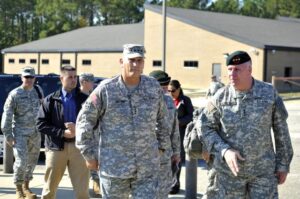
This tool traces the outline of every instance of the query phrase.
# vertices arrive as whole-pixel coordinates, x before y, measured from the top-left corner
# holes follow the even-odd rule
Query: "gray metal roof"
[[[274,46],[292,48],[300,48],[300,25],[297,20],[283,20],[265,19],[238,15],[195,10],[167,7],[167,16],[189,24],[232,39],[250,45],[260,48],[264,48],[270,46]],[[161,14],[162,7],[148,4],[144,8]]]
[[[121,52],[123,44],[129,43],[133,43],[144,44],[144,23],[138,23],[136,24],[110,25],[104,26],[95,26],[82,28],[67,32],[52,36],[42,39],[8,48],[2,50],[3,53],[12,52]]]

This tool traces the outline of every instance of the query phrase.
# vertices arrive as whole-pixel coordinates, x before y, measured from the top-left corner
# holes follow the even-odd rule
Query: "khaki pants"
[[[86,166],[85,161],[79,151],[75,146],[74,142],[69,143],[65,143],[63,151],[57,151],[46,149],[46,163],[45,184],[42,193],[42,199],[55,199],[58,186],[64,174],[66,168],[67,166],[72,185],[75,192],[76,199],[89,199],[89,171]]]

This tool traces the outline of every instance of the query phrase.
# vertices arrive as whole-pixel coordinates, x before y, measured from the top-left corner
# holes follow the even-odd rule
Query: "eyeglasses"
[[[174,90],[169,90],[167,91],[173,93],[176,92],[177,89],[172,89]]]
[[[33,76],[24,76],[25,79],[33,79],[35,77]]]

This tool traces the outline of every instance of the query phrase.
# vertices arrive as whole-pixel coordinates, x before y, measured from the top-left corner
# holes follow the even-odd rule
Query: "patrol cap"
[[[32,67],[27,66],[27,67],[22,68],[21,75],[24,77],[29,76],[33,76],[34,78],[35,74],[35,69]]]
[[[137,44],[126,44],[124,45],[123,46],[123,56],[127,58],[132,58],[141,57],[145,58],[144,57],[145,50],[143,45]]]
[[[234,52],[227,57],[226,64],[227,66],[232,65],[239,65],[249,61],[250,59],[251,61],[251,58],[247,52],[243,51],[236,51]]]
[[[80,82],[85,81],[94,82],[94,75],[90,73],[82,73],[79,77],[79,81],[82,81]]]
[[[160,84],[161,85],[168,85],[171,79],[166,72],[159,70],[155,70],[153,71],[148,75],[155,78]]]

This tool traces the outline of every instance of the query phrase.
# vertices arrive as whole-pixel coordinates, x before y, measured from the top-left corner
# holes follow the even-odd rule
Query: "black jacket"
[[[177,108],[178,118],[179,124],[179,128],[181,135],[184,135],[185,129],[187,125],[187,124],[191,122],[193,118],[193,113],[194,109],[190,98],[186,96],[181,94],[179,97],[180,101],[180,102],[176,108]]]
[[[64,144],[65,140],[64,135],[64,130],[66,129],[64,123],[64,118],[63,103],[61,98],[62,94],[61,88],[60,90],[50,94],[44,99],[42,104],[39,110],[37,120],[37,128],[39,132],[45,134],[45,147],[52,150],[64,150]],[[75,93],[76,110],[76,114],[78,114],[81,108],[81,106],[87,98],[86,94],[81,93],[77,87]]]

